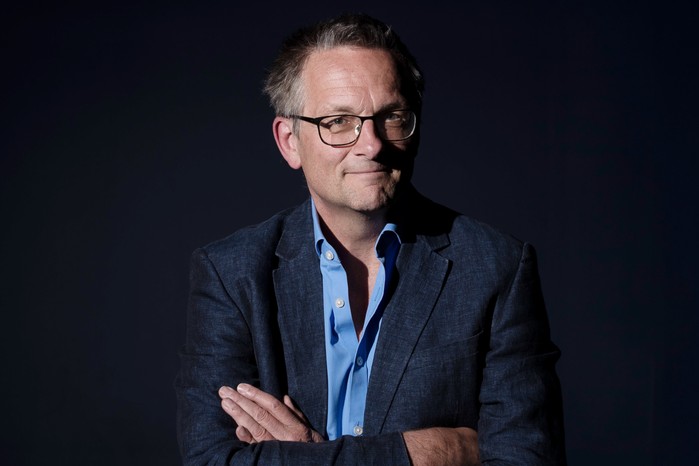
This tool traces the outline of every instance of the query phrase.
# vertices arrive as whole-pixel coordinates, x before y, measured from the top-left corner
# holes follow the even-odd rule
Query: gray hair
[[[415,59],[391,27],[380,21],[364,14],[340,16],[299,30],[286,39],[276,59],[270,69],[264,87],[264,92],[268,95],[271,105],[278,116],[290,116],[299,114],[303,108],[305,97],[303,91],[301,75],[306,62],[313,52],[344,46],[351,46],[383,50],[387,51],[393,58],[401,83],[401,91],[415,112],[420,115],[424,85],[424,79]]]

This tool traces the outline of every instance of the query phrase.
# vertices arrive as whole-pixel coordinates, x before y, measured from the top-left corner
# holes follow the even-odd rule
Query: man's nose
[[[360,155],[372,158],[376,157],[382,149],[383,143],[376,130],[376,126],[373,120],[365,120],[362,125],[358,139],[354,146],[354,152],[356,155]]]

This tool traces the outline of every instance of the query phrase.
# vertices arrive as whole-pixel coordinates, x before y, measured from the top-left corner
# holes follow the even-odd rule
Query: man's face
[[[320,140],[316,126],[300,120],[296,146],[299,160],[311,194],[320,212],[339,213],[348,209],[356,212],[373,213],[385,210],[395,197],[398,189],[410,181],[418,137],[398,142],[383,142],[377,135],[373,120],[366,120],[356,143],[348,147],[331,147]],[[392,57],[385,51],[360,48],[340,47],[331,50],[314,52],[307,61],[302,76],[302,83],[305,94],[304,116],[315,117],[338,114],[366,116],[389,110],[405,109],[410,107],[400,91],[400,83]]]

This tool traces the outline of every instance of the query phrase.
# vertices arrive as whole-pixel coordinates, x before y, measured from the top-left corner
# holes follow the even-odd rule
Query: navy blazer
[[[196,251],[193,255],[186,343],[182,352],[182,368],[175,384],[178,396],[178,436],[185,465],[269,464],[312,465],[386,464],[411,465],[400,432],[427,427],[471,427],[478,431],[480,461],[489,464],[565,464],[560,388],[554,367],[560,353],[551,341],[533,247],[414,194],[409,220],[400,226],[403,243],[397,259],[393,293],[383,315],[367,396],[363,435],[316,443],[266,441],[251,446],[237,440],[234,421],[221,409],[218,388],[248,382],[278,397],[289,394],[317,432],[326,435],[327,391],[321,275],[313,238],[310,201]]]

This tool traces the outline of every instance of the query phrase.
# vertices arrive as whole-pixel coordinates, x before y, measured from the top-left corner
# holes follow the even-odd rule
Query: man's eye
[[[334,126],[338,127],[349,124],[350,123],[348,119],[344,117],[340,116],[330,119],[326,124],[330,127]]]
[[[386,114],[382,116],[383,122],[387,124],[394,127],[403,125],[405,123],[405,119],[401,113],[392,112]]]
[[[336,134],[351,131],[354,127],[352,119],[345,116],[333,116],[321,122],[321,126],[332,133]]]

